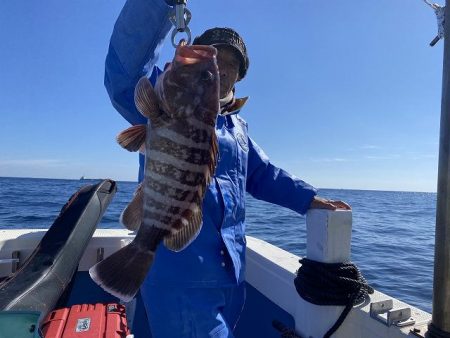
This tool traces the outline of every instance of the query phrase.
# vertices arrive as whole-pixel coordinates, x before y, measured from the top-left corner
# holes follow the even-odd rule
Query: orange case
[[[105,304],[98,303],[94,305],[90,304],[74,305],[70,308],[59,309],[51,312],[44,320],[41,329],[45,338],[124,338],[130,334],[127,324],[125,308],[123,305],[115,303]]]

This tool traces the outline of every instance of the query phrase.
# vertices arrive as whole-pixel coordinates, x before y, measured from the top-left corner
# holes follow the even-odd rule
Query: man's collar
[[[234,89],[228,93],[226,97],[222,98],[219,99],[220,108],[222,109],[234,103]]]
[[[222,109],[221,107],[221,112],[220,112],[222,116],[230,115],[235,114],[240,110],[241,110],[243,106],[244,106],[248,99],[248,97],[245,97],[241,98],[235,98],[231,104],[227,105],[225,105]]]

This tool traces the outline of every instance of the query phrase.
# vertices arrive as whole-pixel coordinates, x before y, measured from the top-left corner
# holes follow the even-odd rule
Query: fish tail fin
[[[147,274],[153,261],[155,252],[148,250],[142,250],[140,246],[134,241],[133,241],[107,258],[90,268],[89,273],[92,279],[107,292],[126,302],[130,301],[137,293]]]
[[[143,188],[141,183],[136,190],[133,198],[123,211],[120,216],[120,222],[128,229],[133,231],[138,230],[143,220]]]
[[[134,152],[142,149],[140,148],[145,144],[146,134],[146,125],[140,124],[141,125],[136,125],[128,128],[119,133],[116,138],[119,145],[126,149],[126,150]]]

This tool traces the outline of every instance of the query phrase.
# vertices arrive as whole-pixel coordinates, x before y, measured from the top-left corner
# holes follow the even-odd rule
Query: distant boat
[[[85,180],[86,179],[84,175],[83,174],[80,178],[80,180]]]

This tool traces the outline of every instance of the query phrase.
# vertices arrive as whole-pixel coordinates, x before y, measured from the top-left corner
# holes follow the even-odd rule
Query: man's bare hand
[[[329,200],[316,196],[315,196],[311,203],[310,208],[311,209],[322,209],[335,210],[339,209],[346,210],[351,210],[351,207],[346,203],[342,201]]]

